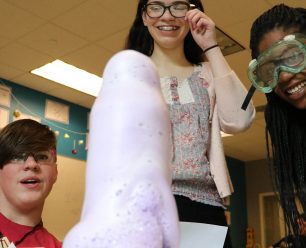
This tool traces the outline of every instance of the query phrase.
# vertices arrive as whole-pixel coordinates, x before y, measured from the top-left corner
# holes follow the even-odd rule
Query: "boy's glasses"
[[[194,4],[190,4],[186,2],[174,2],[174,3],[168,6],[166,6],[160,3],[151,3],[144,5],[144,8],[143,8],[147,15],[152,18],[159,18],[164,15],[165,11],[168,9],[171,15],[176,18],[180,18],[185,17],[187,12],[191,9],[194,9],[196,6]]]
[[[245,110],[248,105],[255,90],[256,89],[264,93],[268,93],[272,92],[277,85],[279,81],[279,76],[281,72],[287,72],[291,73],[296,74],[306,69],[306,35],[302,34],[293,34],[285,36],[281,41],[276,43],[259,55],[257,59],[253,59],[249,64],[248,71],[248,76],[252,83],[252,86],[249,91],[241,108]]]
[[[22,164],[31,156],[35,161],[37,163],[41,165],[43,164],[50,165],[54,164],[55,162],[55,152],[52,151],[54,150],[49,150],[51,151],[47,151],[34,153],[28,152],[30,153],[24,153],[19,155],[13,156],[13,157],[10,161],[11,163],[15,163]]]

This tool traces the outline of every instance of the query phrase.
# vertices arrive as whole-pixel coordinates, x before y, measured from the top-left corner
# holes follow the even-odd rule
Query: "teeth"
[[[176,30],[179,28],[172,26],[161,26],[157,28],[161,30],[168,31]]]
[[[292,94],[296,93],[301,90],[301,89],[305,87],[306,83],[306,81],[305,81],[301,83],[293,88],[292,88],[288,90],[287,89],[287,93]]]

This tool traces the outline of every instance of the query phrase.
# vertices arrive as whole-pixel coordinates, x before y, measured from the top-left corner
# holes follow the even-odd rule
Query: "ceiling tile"
[[[245,142],[247,142],[249,138],[256,138],[260,139],[264,137],[265,135],[265,134],[264,130],[262,126],[257,124],[256,122],[253,122],[251,126],[248,130],[245,131],[234,135],[224,139],[224,143],[228,142],[232,137],[232,139],[236,139],[244,143]],[[257,121],[260,122],[260,120]],[[241,144],[236,144],[239,145]]]
[[[77,67],[87,71],[101,77],[104,67],[107,62],[113,54],[113,53],[110,52],[102,48],[95,45],[89,45],[72,53],[65,56],[61,58],[64,62],[71,64]]]
[[[257,111],[256,114],[254,121],[255,123],[257,121],[261,123],[261,122],[264,118],[264,112],[262,111]]]
[[[95,43],[105,48],[110,51],[115,52],[117,52],[123,49],[125,45],[125,43],[129,30],[130,29],[125,29],[115,34],[100,40],[96,42]]]
[[[236,72],[240,79],[242,81],[246,88],[249,88],[250,84],[251,85],[249,80],[247,76],[247,68],[250,60],[249,53],[247,50],[244,50],[237,53],[232,54],[225,57],[227,61],[230,65],[232,69]]]
[[[2,63],[0,63],[0,75],[1,75],[0,77],[4,79],[10,80],[15,77],[24,73],[24,72],[13,67]]]
[[[10,38],[9,40],[8,38],[1,35],[0,36],[0,48],[6,45],[10,42]],[[1,27],[1,23],[0,25]]]
[[[255,106],[261,106],[265,105],[267,101],[266,98],[265,94],[257,90],[256,90],[252,98],[253,102]]]
[[[95,97],[89,95],[73,89],[68,87],[59,87],[61,88],[54,89],[47,92],[47,94],[57,97],[84,107],[91,108],[93,103],[95,99]]]
[[[34,31],[30,32],[19,40],[19,43],[21,43],[36,50],[38,50],[51,56],[57,58],[81,47],[86,45],[88,42],[71,33],[67,31],[52,24],[47,24],[42,26]]]
[[[265,141],[262,140],[261,142],[256,144],[250,140],[250,142],[246,143],[241,143],[240,145],[245,147],[242,149],[240,149],[235,146],[224,146],[224,150],[226,155],[240,160],[245,162],[250,161],[258,160],[266,158],[266,153],[267,155]]]
[[[27,72],[33,69],[52,61],[51,57],[44,54],[38,52],[32,49],[17,43],[13,43],[0,49],[0,62],[9,65],[13,67],[24,71]]]
[[[266,155],[267,153],[265,146],[266,147],[265,143],[263,142],[256,145],[252,142],[247,143],[249,144],[240,144],[246,147],[244,149],[240,149],[234,146],[224,146],[224,151],[226,155],[227,156],[238,159],[245,162],[263,159],[267,157]]]
[[[7,3],[8,1],[0,1],[1,6],[0,9],[0,25],[1,35],[8,39],[12,40],[25,34],[30,31],[31,31],[44,23],[44,20],[33,15],[28,12]]]
[[[226,137],[222,139],[226,155],[245,161],[255,160],[263,158],[265,155],[264,151],[265,149],[265,132],[264,125],[258,123],[263,123],[264,119],[258,120],[256,122],[254,121],[251,127],[247,131],[237,134],[233,136]]]
[[[102,3],[105,7],[105,9],[117,17],[117,19],[121,21],[122,19],[121,20],[122,16],[124,18],[126,22],[121,24],[126,27],[130,27],[136,15],[136,12],[138,1],[132,0],[117,0],[115,3],[114,0],[103,0]],[[100,0],[95,0],[98,1]]]
[[[74,33],[79,35],[82,37],[91,41],[95,41],[113,34],[124,28],[127,23],[123,16],[118,17],[118,15],[114,14],[106,9],[105,6],[101,0],[91,0],[93,1],[88,1],[78,7],[73,9],[51,21],[62,27],[69,30]]]
[[[61,88],[61,86],[59,84],[49,80],[36,75],[32,74],[28,72],[13,78],[12,79],[13,82],[20,84],[26,87],[31,88],[44,93],[48,93],[48,92],[57,88]]]
[[[43,0],[28,0],[24,1],[16,0],[9,0],[10,3],[36,15],[44,19],[50,19],[69,10],[85,1],[86,0],[53,0],[49,1]]]
[[[254,19],[265,10],[269,8],[269,5],[264,1],[259,0],[255,1],[238,0],[232,1],[222,1],[222,2],[214,0],[206,0],[202,1],[204,6],[205,11],[208,15],[208,16],[212,18],[218,27],[222,29],[225,27],[234,25],[238,23],[242,22],[247,19]]]
[[[232,38],[245,47],[245,49],[249,49],[249,42],[250,32],[251,26],[254,20],[253,18],[250,18],[243,21],[230,26],[226,26],[226,32],[228,32],[231,36]]]

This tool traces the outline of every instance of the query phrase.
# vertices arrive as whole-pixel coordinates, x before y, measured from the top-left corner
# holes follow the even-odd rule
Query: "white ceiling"
[[[127,33],[135,15],[137,0],[0,0],[0,77],[30,88],[58,97],[85,107],[91,107],[95,99],[91,96],[60,85],[29,73],[29,71],[54,60],[59,59],[95,74],[101,76],[106,63],[112,55],[123,47]],[[237,73],[248,89],[249,83],[246,74],[246,69],[251,56],[248,47],[250,26],[257,16],[275,4],[283,2],[288,5],[298,7],[306,7],[306,0],[288,0],[284,1],[270,0],[203,0],[205,11],[215,22],[218,27],[246,48],[246,50],[230,55],[226,57],[231,66]],[[251,128],[244,133],[223,139],[226,154],[243,161],[249,161],[261,159],[266,157],[263,113],[257,113],[257,117]],[[257,93],[253,99],[256,106],[265,105],[265,99],[263,94]]]

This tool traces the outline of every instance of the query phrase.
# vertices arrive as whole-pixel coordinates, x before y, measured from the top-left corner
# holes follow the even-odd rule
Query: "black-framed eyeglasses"
[[[43,164],[50,165],[55,164],[55,152],[51,149],[50,151],[46,151],[34,153],[28,152],[30,153],[25,153],[13,156],[11,160],[9,161],[12,163],[22,164],[26,162],[24,161],[27,161],[28,157],[32,157],[36,163],[41,164],[39,165]]]
[[[176,18],[180,18],[185,17],[187,12],[192,9],[196,8],[197,7],[193,4],[190,4],[186,2],[181,2],[177,1],[179,2],[174,2],[174,3],[168,6],[166,6],[161,3],[151,3],[144,5],[144,7],[143,9],[149,17],[154,18],[159,18],[164,15],[165,11],[168,9],[171,15]]]

